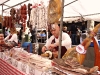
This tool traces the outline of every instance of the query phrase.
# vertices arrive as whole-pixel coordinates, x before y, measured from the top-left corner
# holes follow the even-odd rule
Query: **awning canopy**
[[[67,21],[78,21],[82,19],[87,20],[89,20],[100,21],[100,9],[99,11],[100,4],[100,0],[64,0],[64,5],[67,5],[65,6],[64,7],[64,19],[62,20]]]
[[[28,5],[28,3],[34,4],[33,5],[37,3],[40,4],[42,1],[46,7],[47,6],[49,2],[49,0],[15,0],[17,1],[13,0],[0,0],[0,15],[2,15],[2,5],[3,3],[3,8],[4,12],[3,10],[3,15],[9,15],[10,8],[14,7],[15,8],[17,9],[21,7],[20,6],[25,4]]]
[[[12,0],[0,0],[0,15],[2,15],[2,8],[3,10],[3,15],[9,15],[10,12],[9,12],[12,7],[17,8],[18,8],[23,4],[27,4],[32,2],[29,0],[16,0],[18,1]],[[3,5],[3,9],[2,7]]]

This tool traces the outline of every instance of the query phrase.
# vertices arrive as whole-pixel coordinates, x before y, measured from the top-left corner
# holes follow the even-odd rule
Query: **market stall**
[[[94,37],[98,30],[100,26],[100,24],[97,25],[97,26],[90,35],[90,36],[85,39],[81,44],[68,50],[63,57],[64,58],[58,59],[51,60],[46,57],[41,57],[41,56],[37,54],[29,53],[23,48],[19,46],[13,47],[11,42],[10,44],[12,45],[7,44],[6,46],[4,42],[5,41],[0,41],[1,42],[3,42],[0,46],[1,49],[0,50],[4,52],[0,52],[0,66],[2,66],[0,69],[1,75],[3,71],[3,70],[7,70],[5,66],[6,65],[7,65],[7,68],[11,68],[12,72],[11,70],[9,73],[13,72],[12,73],[20,74],[25,75],[23,74],[34,75],[52,75],[54,74],[52,73],[61,75],[63,74],[68,75],[66,74],[77,75],[81,75],[86,74],[97,75],[100,73],[98,70],[100,65],[96,65],[99,63],[99,59],[95,66],[91,68],[85,67],[81,64],[83,63],[87,48],[88,48],[91,42],[91,40],[94,40],[95,44],[95,50],[98,46],[98,50],[99,48],[96,41],[95,41]],[[36,33],[37,35],[38,29],[42,30],[45,29],[46,31],[48,22],[51,23],[58,22],[61,18],[60,36],[63,34],[61,34],[62,28],[63,19],[67,18],[66,22],[67,21],[70,21],[71,18],[71,21],[77,21],[90,20],[94,18],[88,19],[88,14],[80,14],[80,12],[77,14],[74,13],[73,17],[72,14],[66,16],[65,9],[66,6],[75,3],[77,3],[78,0],[72,1],[71,3],[67,2],[69,4],[65,5],[67,4],[64,5],[64,1],[56,0],[52,0],[51,3],[51,5],[49,5],[49,9],[48,11],[47,6],[44,6],[43,2],[42,2],[39,0],[39,3],[34,3],[33,5],[29,4],[28,7],[28,18],[27,16],[27,4],[21,5],[20,10],[19,8],[15,14],[16,9],[12,8],[23,3],[23,2],[20,3],[15,5],[8,8],[3,9],[3,11],[7,10],[7,9],[11,8],[10,12],[10,16],[5,16],[3,22],[3,26],[9,28],[13,27],[15,23],[20,23],[21,21],[23,28],[24,26],[24,33],[26,29],[26,27],[34,28],[32,29],[36,28]],[[33,50],[36,53],[38,53],[38,39],[42,38],[41,37],[36,35],[36,40],[35,47]],[[70,55],[71,51],[75,51],[74,53],[78,54],[77,60],[76,62],[76,58],[70,58]],[[59,45],[59,55],[58,57],[60,58],[61,53],[61,49]],[[63,15],[63,6],[64,8],[64,18]],[[46,36],[42,34],[43,35],[41,36],[46,38]],[[52,4],[53,2],[56,3],[56,7],[55,4]],[[5,5],[5,1],[3,4],[0,5]],[[0,40],[4,39],[5,38],[0,38]],[[47,16],[49,17],[49,22],[47,17]],[[27,19],[28,19],[28,23],[26,23]],[[80,4],[82,0],[79,1]],[[60,42],[62,37],[60,37]],[[49,53],[46,54],[49,56]],[[6,47],[10,47],[9,49]],[[29,1],[27,0],[24,2]],[[58,2],[59,5],[57,5]],[[76,11],[75,8],[74,11]],[[4,46],[4,48],[1,47]],[[74,54],[71,55],[74,56]],[[6,64],[2,64],[3,63],[4,63]],[[73,7],[72,5],[71,7]],[[51,12],[52,10],[52,14]],[[16,17],[15,15],[16,13]],[[4,45],[2,45],[3,43]],[[32,52],[32,50],[30,51]],[[69,59],[68,57],[69,55]],[[53,5],[55,6],[52,6]],[[31,6],[33,7],[30,7]],[[53,8],[50,8],[51,7]],[[3,16],[3,13],[2,14]],[[61,46],[61,43],[60,44]]]

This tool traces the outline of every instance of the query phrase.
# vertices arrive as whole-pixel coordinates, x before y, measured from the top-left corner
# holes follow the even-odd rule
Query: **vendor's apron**
[[[66,52],[67,50],[65,46],[61,46],[61,59],[62,57]],[[58,46],[54,48],[56,49],[55,50],[59,51],[57,50],[59,50],[59,46]],[[51,43],[51,44],[55,43],[55,39],[53,39]]]

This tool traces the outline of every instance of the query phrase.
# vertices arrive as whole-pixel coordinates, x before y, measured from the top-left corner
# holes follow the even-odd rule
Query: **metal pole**
[[[61,15],[60,28],[60,34],[59,43],[59,47],[58,58],[61,58],[61,52],[62,40],[62,33],[63,21],[63,17],[64,5],[64,0],[62,0],[62,7],[61,11],[62,11]]]
[[[4,1],[4,2],[0,4],[1,5],[11,0],[8,0]]]
[[[24,1],[12,6],[7,7],[9,8],[3,9],[6,10],[12,8],[16,6],[21,5],[21,4],[26,2],[30,0],[26,0]]]
[[[3,19],[3,3],[2,5],[2,21]]]
[[[69,5],[79,0],[74,0],[76,1],[73,1],[65,5],[64,6],[64,7]]]

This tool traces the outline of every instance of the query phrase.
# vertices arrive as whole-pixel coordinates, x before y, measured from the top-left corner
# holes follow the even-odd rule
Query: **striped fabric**
[[[14,67],[6,62],[0,58],[0,75],[25,75],[25,74]]]

